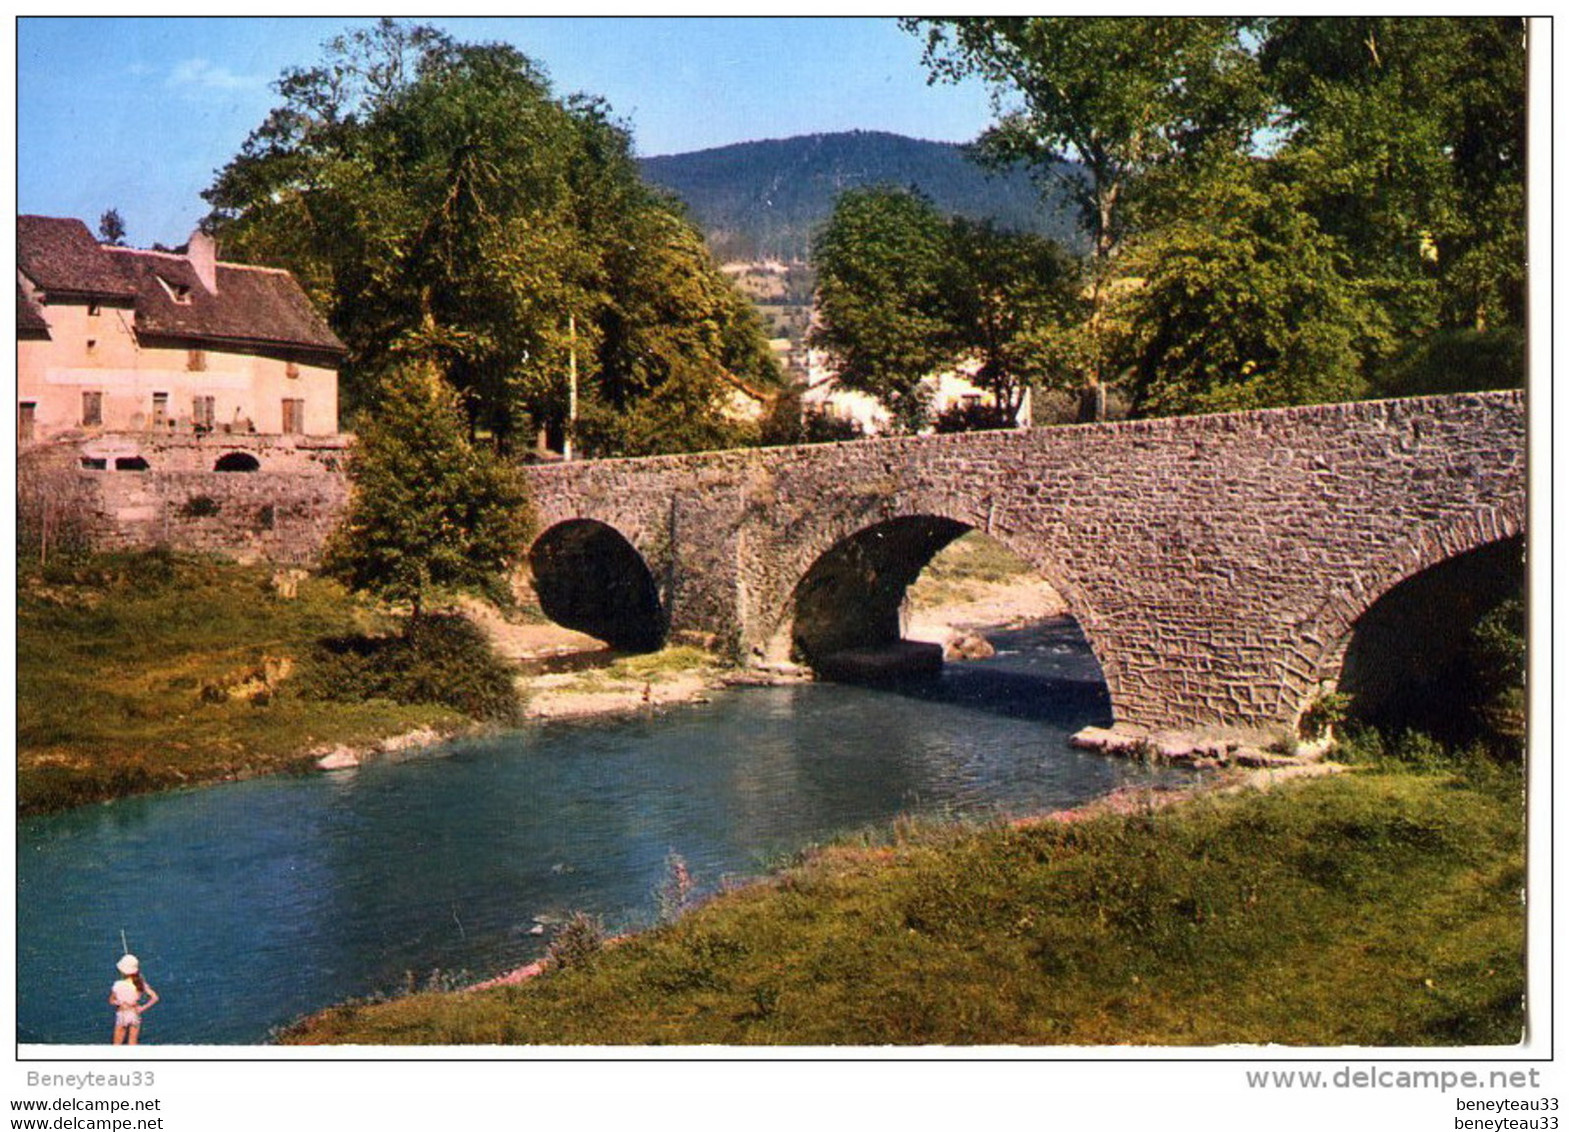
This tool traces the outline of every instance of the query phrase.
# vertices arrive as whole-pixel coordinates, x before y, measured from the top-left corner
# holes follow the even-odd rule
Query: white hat
[[[136,956],[130,954],[126,954],[118,961],[117,966],[118,971],[123,974],[128,976],[139,972],[139,961]]]

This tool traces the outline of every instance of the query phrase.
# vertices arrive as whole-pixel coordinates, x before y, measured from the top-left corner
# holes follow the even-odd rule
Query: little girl
[[[145,981],[139,971],[139,961],[134,955],[126,954],[117,964],[117,969],[123,977],[112,985],[108,1001],[116,1010],[113,1044],[138,1044],[142,1013],[159,1001],[158,995]]]

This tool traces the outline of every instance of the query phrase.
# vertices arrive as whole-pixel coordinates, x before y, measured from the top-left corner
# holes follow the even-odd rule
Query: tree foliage
[[[973,365],[975,383],[993,394],[1002,427],[1013,427],[1029,386],[1057,384],[1069,370],[1059,340],[1076,307],[1077,273],[1070,258],[1055,244],[1039,236],[1003,231],[988,223],[941,215],[927,199],[912,191],[878,186],[843,193],[815,246],[819,323],[812,340],[834,358],[840,383],[875,397],[889,409],[902,431],[915,431],[926,425],[930,373],[965,363]]]
[[[1278,185],[1247,162],[1227,162],[1223,171],[1214,172],[1184,210],[1130,247],[1126,269],[1141,282],[1119,293],[1116,309],[1126,337],[1122,346],[1131,363],[1128,383],[1135,413],[1145,415],[1232,410],[1356,399],[1365,392],[1363,360],[1388,342],[1382,308],[1366,301],[1365,291],[1349,274],[1342,246],[1320,230],[1311,215],[1298,207],[1288,186]]]
[[[1256,125],[1264,106],[1257,83],[1252,83],[1242,36],[1248,25],[1237,19],[972,17],[905,21],[907,29],[925,33],[927,66],[934,78],[951,81],[978,75],[990,85],[998,119],[977,140],[978,155],[994,167],[1026,166],[1049,192],[1066,180],[1092,247],[1087,283],[1091,301],[1084,354],[1085,378],[1094,385],[1109,379],[1112,363],[1100,334],[1115,258],[1136,224],[1142,182],[1157,166],[1214,144],[1237,144]],[[1070,160],[1079,165],[1064,179]]]
[[[110,208],[101,214],[98,227],[98,235],[101,242],[115,246],[125,246],[126,228],[118,209]]]
[[[1417,18],[1275,19],[1261,50],[1261,65],[1282,105],[1282,127],[1290,134],[1278,157],[1308,194],[1304,203],[1328,232],[1343,239],[1362,276],[1378,280],[1425,329],[1435,325],[1450,329],[1524,324],[1524,193],[1526,162],[1525,28],[1518,18]]]
[[[711,400],[724,396],[726,366],[750,367],[745,377],[766,385],[778,379],[752,325],[740,323],[713,262],[690,251],[696,239],[680,211],[639,180],[626,132],[596,99],[556,99],[542,69],[511,46],[460,44],[438,30],[383,21],[329,42],[322,64],[288,70],[276,85],[281,101],[204,194],[213,207],[209,222],[233,253],[293,269],[351,351],[344,372],[344,404],[353,413],[369,403],[381,371],[407,360],[434,363],[457,390],[471,431],[490,433],[503,446],[527,429],[565,421],[570,359],[577,355],[587,401],[603,395],[611,412],[626,412],[678,369]],[[646,341],[660,332],[639,321],[654,315],[673,321],[658,362],[647,364]],[[702,281],[680,304],[656,292],[684,272]],[[671,232],[684,244],[678,268],[664,259]],[[614,450],[615,432],[598,434]]]
[[[530,520],[526,497],[517,471],[490,451],[471,442],[454,393],[429,362],[403,364],[383,378],[373,411],[366,413],[349,466],[352,494],[349,510],[327,545],[323,568],[353,589],[370,592],[388,601],[411,605],[416,622],[434,587],[484,590],[503,574],[526,547]]]
[[[997,117],[977,146],[992,165],[1021,164],[1054,177],[1069,157],[1083,162],[1076,190],[1080,220],[1093,245],[1086,281],[1091,311],[1077,331],[1090,380],[1127,376],[1138,412],[1186,412],[1392,392],[1491,387],[1522,368],[1516,350],[1524,317],[1525,25],[1513,18],[1204,18],[1092,19],[990,17],[905,21],[926,39],[926,63],[935,80],[980,76],[992,85]],[[1436,375],[1431,359],[1440,357],[1462,371]]]
[[[877,187],[847,191],[838,199],[833,214],[813,246],[813,262],[818,278],[817,309],[820,322],[811,339],[834,359],[839,383],[868,394],[887,407],[901,431],[915,432],[926,419],[928,399],[921,380],[947,358],[940,283],[945,267],[945,223],[930,202],[914,192]]]

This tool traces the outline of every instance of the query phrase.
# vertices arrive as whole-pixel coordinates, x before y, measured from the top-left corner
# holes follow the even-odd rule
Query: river
[[[1184,773],[1076,751],[1066,743],[1073,730],[1109,719],[1097,666],[1070,619],[1053,619],[1022,630],[989,634],[1000,654],[991,660],[950,665],[940,678],[880,690],[825,684],[737,689],[657,715],[542,725],[314,776],[276,777],[119,801],[21,821],[18,828],[18,1040],[28,1044],[106,1043],[113,1019],[106,1002],[123,933],[163,1001],[146,1015],[145,1042],[161,1044],[257,1044],[282,1024],[334,1002],[432,981],[434,971],[484,978],[539,957],[554,926],[579,909],[600,916],[613,931],[649,924],[670,853],[680,854],[702,890],[760,873],[788,854],[837,834],[886,824],[901,814],[987,816],[1065,808],[1129,783],[1183,780]]]

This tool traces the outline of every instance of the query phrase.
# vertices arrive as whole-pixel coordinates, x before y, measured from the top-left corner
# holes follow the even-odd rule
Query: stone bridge
[[[1293,727],[1318,694],[1357,664],[1377,682],[1379,645],[1361,659],[1354,637],[1379,599],[1420,574],[1445,575],[1448,588],[1416,603],[1430,620],[1450,620],[1452,601],[1520,575],[1526,507],[1526,412],[1522,393],[1504,392],[1322,406],[1170,419],[539,466],[528,469],[540,522],[531,555],[544,608],[555,620],[631,648],[652,648],[672,634],[703,634],[750,664],[793,656],[811,663],[840,649],[894,643],[905,588],[939,549],[970,529],[982,530],[1028,561],[1066,600],[1099,661],[1119,726],[1279,732]],[[1382,637],[1398,651],[1407,629],[1386,623]]]

